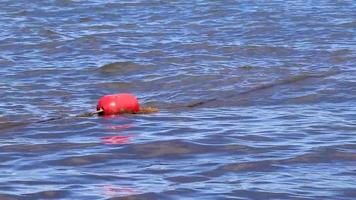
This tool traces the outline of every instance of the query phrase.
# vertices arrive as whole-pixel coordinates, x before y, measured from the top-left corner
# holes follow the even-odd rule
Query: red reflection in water
[[[103,187],[103,191],[105,195],[110,197],[125,196],[131,195],[135,194],[135,192],[133,188],[129,187],[122,187],[111,185],[106,185],[104,186]]]
[[[119,116],[114,116],[110,115],[108,116],[104,116],[103,115],[104,119],[109,120],[110,118],[110,124],[106,124],[107,129],[112,130],[110,131],[120,132],[128,129],[132,127],[133,127],[133,125],[129,119],[125,117]],[[117,144],[115,145],[122,144],[126,144],[131,142],[130,138],[133,136],[114,135],[110,136],[101,137],[102,144]],[[113,121],[111,121],[113,118],[120,120],[120,122],[127,121],[127,123],[125,124],[117,125],[113,124]]]
[[[105,115],[101,116],[101,118],[106,119],[106,120],[115,118],[123,120],[128,120],[128,118],[121,115]]]
[[[126,144],[130,142],[131,140],[129,139],[133,136],[123,136],[117,135],[115,136],[106,136],[101,138],[102,143],[107,144]]]

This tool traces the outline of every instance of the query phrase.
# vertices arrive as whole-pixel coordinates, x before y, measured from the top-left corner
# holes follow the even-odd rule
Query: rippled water
[[[355,79],[356,51],[356,5],[354,1],[146,1],[82,1],[78,0],[26,1],[14,1],[2,0],[0,4],[0,159],[0,199],[244,199],[354,199],[356,195],[356,83]],[[145,115],[130,115],[111,117],[74,117],[79,114],[95,110],[97,99],[103,95],[130,91],[138,96],[142,104],[160,107],[160,113]]]

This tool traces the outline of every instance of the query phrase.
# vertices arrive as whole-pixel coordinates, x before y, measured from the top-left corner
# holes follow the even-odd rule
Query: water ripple
[[[269,1],[211,2],[196,0],[190,2],[174,1],[62,1],[26,2],[3,0],[0,4],[0,66],[0,145],[1,163],[0,199],[353,199],[355,168],[355,62],[355,5],[353,1],[295,1],[291,2]],[[97,100],[103,95],[130,91],[139,97],[141,105],[158,107],[160,112],[149,115],[127,115],[112,117],[83,117],[83,113],[95,111]]]

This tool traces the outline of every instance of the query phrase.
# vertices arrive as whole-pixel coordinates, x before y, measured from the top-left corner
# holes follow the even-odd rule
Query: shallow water
[[[220,1],[215,2],[201,1],[72,1],[68,0],[38,1],[5,1],[0,1],[0,81],[0,199],[211,199],[354,199],[356,195],[356,100],[355,74],[356,56],[356,7],[353,1]],[[79,114],[95,110],[97,99],[103,95],[130,91],[137,95],[143,104],[159,107],[161,112],[148,115],[126,115],[107,118],[99,117],[74,117]]]

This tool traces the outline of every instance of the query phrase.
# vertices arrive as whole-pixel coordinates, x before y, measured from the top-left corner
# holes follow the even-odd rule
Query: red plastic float
[[[124,113],[136,113],[140,111],[140,106],[136,96],[132,94],[126,93],[122,93],[120,94],[106,95],[100,98],[97,105],[97,111],[102,111],[98,113],[100,114],[105,115],[114,115]]]

